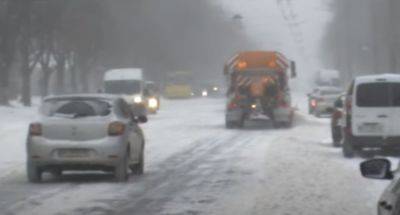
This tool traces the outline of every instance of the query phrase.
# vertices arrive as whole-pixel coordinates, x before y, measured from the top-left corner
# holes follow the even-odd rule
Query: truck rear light
[[[31,124],[30,124],[29,128],[29,132],[30,136],[41,136],[42,134],[42,125],[39,123],[33,123]]]
[[[119,122],[114,122],[110,124],[109,123],[108,131],[108,135],[111,136],[119,136],[123,134],[125,130],[125,125],[123,123]]]

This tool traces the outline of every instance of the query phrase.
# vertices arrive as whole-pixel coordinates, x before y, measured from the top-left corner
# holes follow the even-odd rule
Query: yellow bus
[[[192,97],[193,93],[193,88],[191,84],[192,80],[192,72],[188,71],[176,71],[168,74],[166,83],[165,85],[164,94],[166,98],[175,99],[183,99]]]

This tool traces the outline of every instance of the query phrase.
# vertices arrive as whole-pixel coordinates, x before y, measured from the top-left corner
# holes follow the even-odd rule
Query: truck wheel
[[[130,167],[129,167],[134,175],[142,175],[144,172],[144,152],[143,149],[140,156],[140,160],[138,164],[130,165]]]
[[[41,180],[42,171],[41,170],[38,166],[34,164],[30,161],[27,161],[27,167],[26,165],[27,171],[27,173],[28,181],[32,183],[39,183]]]
[[[115,168],[114,173],[115,180],[118,182],[126,182],[128,178],[127,167],[128,159],[126,155],[125,156],[121,161]]]
[[[346,158],[353,158],[355,155],[355,150],[356,152],[355,148],[352,143],[349,137],[345,137],[343,141],[342,152],[343,152],[343,156]]]

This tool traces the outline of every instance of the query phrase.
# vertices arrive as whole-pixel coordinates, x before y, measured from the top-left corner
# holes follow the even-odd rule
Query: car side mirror
[[[365,161],[360,164],[360,170],[363,177],[373,179],[384,179],[389,180],[394,178],[393,173],[391,170],[391,162],[387,159],[373,159],[371,160]]]
[[[147,123],[148,121],[148,120],[147,116],[139,116],[138,118],[137,116],[137,121],[140,123]]]

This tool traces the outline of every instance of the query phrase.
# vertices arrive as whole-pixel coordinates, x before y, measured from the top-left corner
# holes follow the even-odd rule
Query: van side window
[[[356,102],[357,106],[362,107],[386,107],[391,106],[390,91],[390,84],[388,83],[364,83],[366,84],[362,84],[358,85],[357,89]]]

